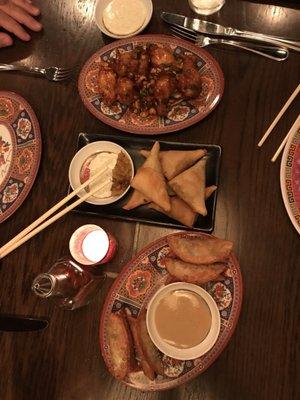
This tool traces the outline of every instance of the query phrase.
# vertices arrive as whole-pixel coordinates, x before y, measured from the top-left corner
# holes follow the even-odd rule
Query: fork
[[[41,76],[49,80],[50,81],[54,81],[56,82],[65,80],[70,78],[72,74],[72,69],[68,68],[52,67],[45,68],[31,67],[27,67],[22,65],[8,64],[0,64],[0,72],[3,71],[21,71],[27,73]]]
[[[176,25],[171,25],[170,28],[174,36],[191,40],[197,45],[201,47],[205,47],[211,44],[223,44],[232,46],[246,50],[263,56],[273,60],[279,61],[283,61],[288,58],[289,52],[287,49],[281,47],[273,46],[268,46],[260,45],[252,43],[247,43],[247,45],[243,42],[228,40],[218,38],[213,38],[199,34],[191,30]]]

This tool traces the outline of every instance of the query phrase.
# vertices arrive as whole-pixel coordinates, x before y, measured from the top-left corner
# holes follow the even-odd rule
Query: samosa
[[[135,189],[141,192],[146,198],[160,206],[164,211],[169,212],[171,208],[169,196],[167,190],[167,185],[164,177],[162,171],[161,165],[159,159],[159,151],[160,147],[159,142],[155,142],[148,157],[142,166],[138,169],[136,174],[131,183],[131,186]]]
[[[130,210],[139,206],[146,204],[150,202],[142,193],[135,189],[132,194],[129,200],[128,201],[122,208],[126,210]]]
[[[196,150],[190,150],[184,151],[176,150],[164,151],[160,151],[159,156],[161,163],[163,173],[166,178],[170,180],[191,166],[208,152],[206,149],[198,149]],[[146,150],[141,150],[140,152],[143,156],[147,158],[149,156],[150,152]]]
[[[166,212],[159,207],[159,206],[154,203],[150,203],[149,207],[154,209],[165,214],[174,219],[180,222],[184,225],[191,227],[193,227],[194,224],[197,216],[197,213],[192,210],[183,200],[176,196],[170,197],[171,209],[169,212]]]
[[[183,200],[196,212],[204,216],[208,215],[205,203],[205,174],[206,159],[202,157],[196,164],[169,181],[169,184],[176,194]]]

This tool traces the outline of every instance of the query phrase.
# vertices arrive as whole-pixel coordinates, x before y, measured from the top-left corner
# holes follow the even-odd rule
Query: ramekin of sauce
[[[138,34],[147,26],[151,18],[153,11],[153,5],[151,0],[98,0],[95,10],[95,20],[97,25],[102,32],[109,36],[117,39],[130,37]]]
[[[220,330],[220,317],[217,305],[208,292],[196,285],[181,282],[171,284],[163,287],[158,290],[150,301],[147,310],[147,327],[150,337],[157,348],[165,354],[176,359],[183,360],[188,360],[197,358],[208,352],[214,345],[218,337]]]

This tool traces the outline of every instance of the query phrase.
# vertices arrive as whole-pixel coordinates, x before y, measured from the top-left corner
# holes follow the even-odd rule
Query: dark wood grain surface
[[[223,147],[221,174],[217,208],[215,235],[234,240],[236,253],[240,261],[245,287],[242,313],[233,339],[218,360],[204,373],[189,384],[165,393],[140,393],[117,382],[107,371],[99,352],[98,341],[99,313],[112,280],[108,279],[92,305],[73,312],[57,309],[48,301],[43,302],[32,293],[30,287],[33,279],[38,273],[47,271],[53,262],[68,252],[68,240],[74,229],[85,223],[97,223],[108,229],[117,237],[120,246],[117,257],[105,268],[111,271],[119,271],[135,252],[153,240],[171,231],[166,229],[75,214],[69,214],[0,262],[0,312],[50,317],[50,325],[44,332],[0,333],[0,400],[135,400],[184,400],[255,400],[290,400],[299,398],[299,307],[300,248],[299,237],[289,220],[282,201],[279,183],[279,162],[272,164],[270,159],[299,112],[300,99],[295,101],[262,149],[257,148],[257,142],[285,101],[300,82],[300,54],[291,53],[287,62],[279,63],[237,50],[213,47],[208,49],[219,62],[225,74],[225,90],[223,99],[215,111],[200,123],[182,132],[164,136],[164,140],[218,144]],[[95,119],[83,106],[77,92],[76,81],[61,84],[13,73],[0,73],[0,90],[10,90],[19,93],[32,105],[40,122],[43,142],[42,161],[36,181],[27,199],[14,215],[0,225],[0,245],[4,243],[66,194],[68,183],[67,175],[69,163],[75,151],[77,134],[82,131],[93,133],[119,133]],[[90,55],[110,40],[102,35],[93,21],[94,0],[45,0],[36,2],[41,6],[44,32],[33,35],[33,41],[26,45],[17,41],[14,47],[0,51],[0,63],[17,62],[36,66],[55,65],[76,66],[78,72]],[[300,12],[296,2],[277,2],[280,6],[228,0],[225,7],[210,19],[227,25],[300,39]],[[154,15],[145,33],[169,32],[158,16],[163,9],[192,15],[186,0],[154,0]]]

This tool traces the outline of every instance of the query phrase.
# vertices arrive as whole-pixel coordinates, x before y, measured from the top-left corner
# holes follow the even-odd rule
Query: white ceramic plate
[[[147,310],[146,322],[148,331],[152,341],[161,352],[170,357],[180,360],[190,360],[198,358],[208,352],[215,344],[219,335],[220,329],[220,314],[216,303],[208,292],[199,286],[192,284],[181,282],[167,285],[158,290],[150,301]],[[154,318],[156,308],[160,300],[166,296],[166,295],[175,290],[187,290],[195,293],[201,297],[207,304],[210,310],[212,318],[211,328],[205,339],[199,345],[186,349],[182,349],[174,347],[162,340],[156,328]]]
[[[95,16],[94,14],[95,21],[99,29],[108,36],[117,39],[121,39],[128,38],[134,36],[138,34],[144,30],[148,24],[152,16],[153,10],[153,5],[151,0],[141,0],[146,8],[146,17],[143,24],[142,25],[139,29],[132,33],[128,35],[121,35],[115,34],[107,30],[103,22],[103,17],[102,19],[103,11],[111,0],[98,0],[98,1],[95,8]]]
[[[115,143],[106,141],[98,141],[88,144],[77,152],[73,158],[70,165],[69,170],[69,181],[71,186],[74,190],[81,185],[80,179],[80,175],[81,169],[85,161],[91,156],[96,153],[101,152],[107,152],[118,153],[121,151],[127,156],[130,161],[131,166],[132,170],[131,179],[132,181],[134,174],[134,165],[132,160],[130,156],[126,150],[122,147]],[[126,189],[121,195],[117,196],[113,196],[105,198],[99,198],[92,196],[86,200],[89,204],[102,205],[110,204],[119,200],[129,191],[130,184]],[[84,189],[78,193],[78,197],[83,197],[87,193]]]

